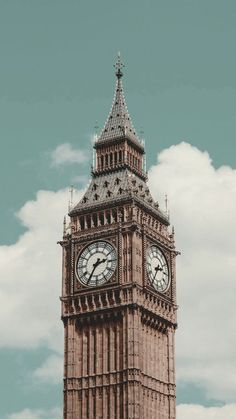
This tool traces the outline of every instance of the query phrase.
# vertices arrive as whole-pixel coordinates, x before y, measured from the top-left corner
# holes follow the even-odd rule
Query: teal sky
[[[199,1],[184,0],[172,1],[118,1],[39,0],[0,1],[0,111],[1,119],[0,130],[1,148],[0,161],[2,198],[1,203],[2,210],[1,243],[11,243],[21,231],[13,215],[27,199],[33,198],[36,190],[59,188],[70,184],[72,177],[78,174],[78,166],[62,172],[50,171],[46,153],[61,143],[68,142],[82,148],[90,148],[90,140],[96,121],[102,128],[112,101],[114,85],[113,64],[117,51],[121,51],[126,65],[124,82],[128,106],[137,131],[143,129],[146,140],[148,164],[154,163],[156,153],[165,147],[186,140],[204,150],[208,150],[216,165],[227,164],[234,165],[236,122],[235,114],[236,90],[236,48],[235,44],[236,30],[236,5],[234,1],[209,0]]]
[[[0,244],[13,244],[23,229],[14,215],[25,202],[34,198],[37,191],[41,189],[55,190],[69,186],[75,176],[89,174],[89,165],[74,165],[56,170],[50,167],[49,153],[62,143],[71,143],[74,147],[91,151],[91,139],[96,121],[102,129],[112,102],[115,81],[113,65],[119,50],[125,62],[124,86],[128,108],[137,131],[143,129],[146,142],[148,167],[156,161],[156,153],[183,140],[208,151],[216,166],[229,165],[235,168],[236,139],[236,4],[235,0],[121,0],[117,1],[109,0],[0,0],[0,139],[1,145],[0,164],[1,213]],[[1,349],[1,369],[12,371],[6,382],[2,373],[0,379],[0,388],[7,384],[0,401],[0,416],[28,407],[45,408],[59,404],[61,399],[61,388],[54,386],[31,388],[27,380],[29,370],[45,356],[41,351],[18,351]],[[208,403],[201,391],[193,387],[179,387],[179,401]],[[12,398],[12,389],[16,396]]]

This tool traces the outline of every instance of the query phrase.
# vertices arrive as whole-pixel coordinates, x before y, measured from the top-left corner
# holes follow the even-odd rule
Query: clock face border
[[[163,295],[167,295],[168,291],[170,290],[171,284],[171,270],[169,266],[168,260],[166,256],[161,247],[155,244],[150,243],[146,251],[146,273],[148,281],[148,285],[157,292]],[[151,252],[155,249],[156,260],[158,264],[154,267],[150,260],[150,254],[155,254]],[[158,282],[165,283],[163,274],[167,276],[168,283],[165,288],[158,287]],[[163,272],[161,279],[155,280],[158,274],[160,278],[160,272]],[[151,267],[148,270],[148,264]]]
[[[105,239],[99,239],[91,242],[87,244],[82,248],[77,257],[75,263],[75,271],[76,277],[78,281],[78,285],[83,287],[90,288],[95,288],[109,284],[111,279],[114,275],[117,269],[118,263],[118,254],[117,249],[115,245],[109,241]]]

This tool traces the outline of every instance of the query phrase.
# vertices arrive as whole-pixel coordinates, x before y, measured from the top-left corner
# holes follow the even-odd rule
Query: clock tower
[[[61,244],[63,249],[62,302],[62,318],[64,326],[64,419],[175,419],[176,398],[175,393],[175,352],[174,338],[176,326],[176,289],[174,232],[169,230],[169,220],[167,214],[160,209],[158,203],[153,199],[147,183],[144,145],[135,131],[126,106],[122,83],[123,65],[119,56],[116,65],[116,83],[114,99],[110,113],[103,129],[94,144],[95,160],[90,184],[79,203],[70,210],[70,228],[65,229]]]

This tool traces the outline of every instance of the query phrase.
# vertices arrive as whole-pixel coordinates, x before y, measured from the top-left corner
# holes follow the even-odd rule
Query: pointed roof
[[[121,204],[130,200],[134,201],[140,205],[143,206],[158,217],[164,224],[169,225],[169,220],[167,214],[160,210],[158,203],[153,198],[146,182],[134,173],[131,173],[129,169],[121,170],[115,172],[101,175],[98,177],[92,179],[84,195],[77,205],[70,211],[70,215],[81,213],[85,213],[94,209],[96,210],[98,207],[103,209],[111,205],[116,206],[120,203]]]
[[[123,75],[122,69],[124,65],[121,60],[120,54],[118,54],[118,58],[116,64],[115,63],[117,81],[116,82],[114,98],[110,113],[103,129],[101,133],[98,137],[96,143],[98,144],[105,141],[122,138],[126,138],[130,140],[143,149],[143,146],[135,131],[130,117],[128,111],[127,106],[125,101],[124,92],[121,79]]]

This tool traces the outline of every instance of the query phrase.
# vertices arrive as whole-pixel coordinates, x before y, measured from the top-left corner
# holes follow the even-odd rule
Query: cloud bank
[[[20,412],[10,414],[7,419],[61,419],[62,417],[62,413],[61,409],[57,408],[55,408],[49,411],[41,410],[37,410],[25,409]]]
[[[63,356],[61,356],[57,354],[52,354],[47,358],[43,364],[38,367],[33,373],[33,378],[34,378],[43,383],[46,383],[57,384],[62,382],[63,372]],[[58,348],[59,353],[62,350]]]
[[[170,201],[171,221],[175,226],[176,232],[177,247],[183,253],[178,258],[177,275],[179,314],[178,312],[179,328],[177,335],[177,376],[178,380],[195,383],[204,389],[208,397],[224,401],[234,401],[236,392],[236,361],[235,306],[236,284],[235,278],[236,266],[236,171],[226,166],[215,169],[208,154],[186,143],[182,143],[163,151],[159,154],[157,164],[149,170],[150,187],[157,198],[163,197],[167,192]]]
[[[184,404],[177,406],[177,419],[231,419],[235,419],[236,415],[236,404],[231,404],[220,407],[212,407],[208,408],[199,405]],[[13,413],[8,415],[7,419],[62,419],[62,409],[58,408],[54,408],[49,411],[43,410],[37,410],[25,409],[17,413]]]
[[[222,407],[211,407],[209,408],[198,405],[192,405],[185,404],[177,406],[177,419],[231,419],[235,419],[236,417],[236,404],[232,404],[226,405]]]
[[[61,190],[57,192],[49,191],[39,191],[34,201],[27,202],[18,213],[19,220],[27,229],[15,244],[8,246],[0,246],[0,303],[1,307],[0,326],[0,347],[33,348],[44,346],[61,353],[63,347],[62,342],[63,329],[60,320],[60,303],[59,298],[61,291],[61,249],[57,242],[62,236],[63,217],[67,212],[68,190]],[[74,199],[79,199],[79,191]]]

